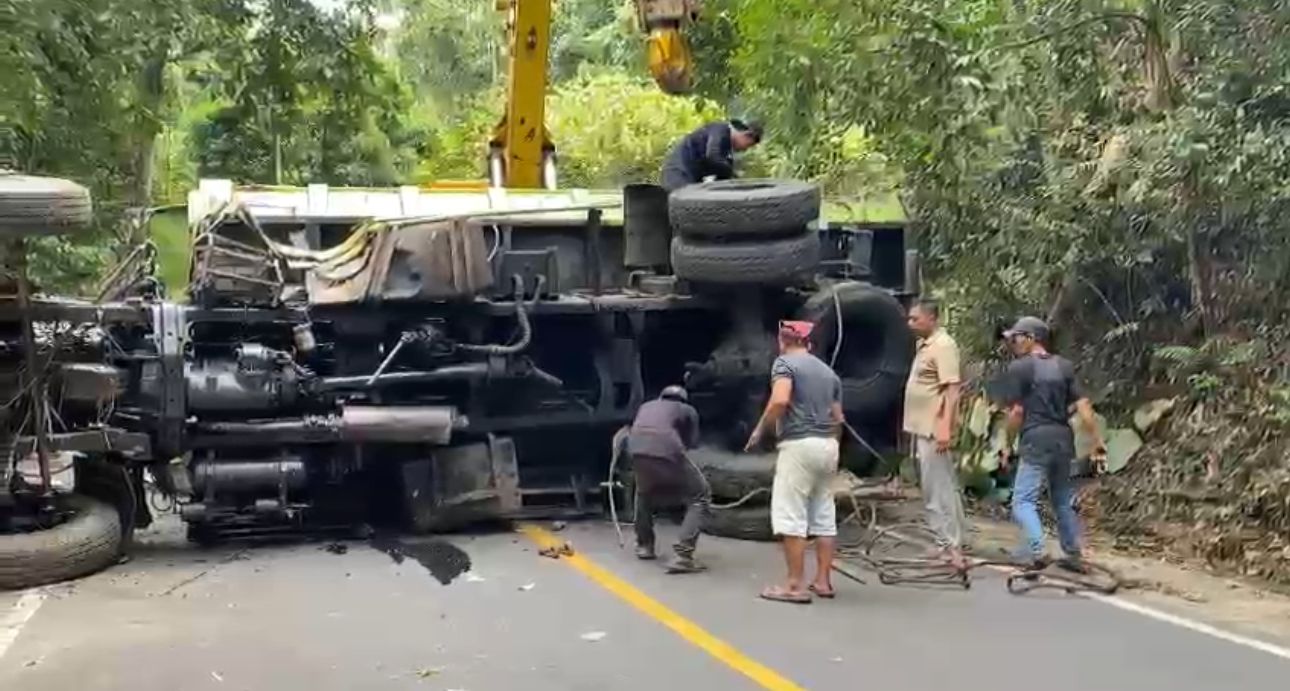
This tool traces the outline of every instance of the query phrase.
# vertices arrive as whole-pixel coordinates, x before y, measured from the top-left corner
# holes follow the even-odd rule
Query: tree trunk
[[[1197,225],[1193,224],[1187,231],[1187,246],[1188,270],[1192,301],[1199,315],[1204,335],[1208,336],[1214,333],[1217,320],[1213,301],[1212,278],[1213,274],[1212,257],[1207,237]]]
[[[1172,110],[1176,105],[1176,87],[1170,66],[1170,54],[1168,30],[1164,11],[1158,2],[1151,2],[1146,9],[1146,20],[1143,27],[1143,45],[1144,79],[1146,90],[1146,104],[1149,109],[1158,112]]]
[[[161,128],[161,110],[164,104],[165,92],[165,68],[169,61],[168,51],[163,50],[144,64],[139,77],[138,88],[138,108],[140,113],[136,118],[130,162],[131,177],[126,190],[126,201],[131,208],[140,210],[151,206],[153,189],[155,181],[155,158],[158,138]],[[146,231],[141,224],[131,223],[125,237],[126,247],[129,248],[146,239],[138,236]]]
[[[280,134],[275,133],[273,136],[274,156],[274,179],[275,185],[281,185],[283,174],[282,147],[282,138]]]
[[[139,81],[139,108],[142,112],[137,125],[132,169],[135,176],[128,192],[128,199],[131,204],[145,206],[150,205],[155,177],[155,155],[157,138],[161,130],[161,116],[165,95],[165,69],[169,61],[168,51],[163,51],[144,64]]]
[[[1196,185],[1195,172],[1191,172],[1183,180],[1180,191],[1179,207],[1183,213],[1181,221],[1185,226],[1188,273],[1192,302],[1200,319],[1204,336],[1210,336],[1215,332],[1216,320],[1212,284],[1213,276],[1212,253],[1208,237],[1203,230],[1208,217],[1197,202],[1198,196]]]
[[[1055,328],[1060,320],[1066,302],[1072,291],[1076,286],[1077,274],[1075,270],[1071,269],[1064,276],[1045,316],[1045,320],[1051,328]]]

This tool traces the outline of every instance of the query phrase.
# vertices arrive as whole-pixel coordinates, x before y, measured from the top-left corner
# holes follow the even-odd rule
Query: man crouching
[[[840,429],[843,422],[840,379],[827,364],[809,352],[808,343],[813,324],[809,322],[787,321],[780,323],[778,338],[780,354],[772,366],[772,390],[766,409],[747,442],[746,451],[757,448],[766,430],[777,430],[778,452],[772,489],[771,518],[773,532],[781,538],[788,571],[787,584],[765,588],[760,596],[768,600],[804,604],[812,602],[811,592],[822,598],[834,598],[831,573],[837,531],[835,501],[832,490],[832,482],[838,470]],[[805,553],[808,537],[815,538],[817,569],[813,583],[805,589]]]
[[[626,446],[633,465],[637,490],[635,526],[638,559],[655,560],[654,511],[667,503],[685,502],[686,510],[678,539],[673,547],[674,555],[667,568],[668,573],[690,573],[702,571],[705,567],[694,559],[694,551],[711,503],[711,491],[704,476],[686,455],[687,449],[696,447],[699,437],[699,419],[697,411],[689,404],[687,391],[682,386],[669,386],[664,389],[658,399],[644,403],[639,409],[626,436]]]

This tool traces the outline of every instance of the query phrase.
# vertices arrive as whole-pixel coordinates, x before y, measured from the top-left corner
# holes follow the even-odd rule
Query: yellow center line
[[[804,691],[801,687],[764,665],[754,660],[686,618],[651,597],[611,572],[579,554],[561,558],[567,564],[636,609],[665,626],[681,637],[726,665],[757,683],[760,687],[774,691]],[[543,528],[530,524],[522,524],[518,530],[543,548],[560,546],[564,541]]]

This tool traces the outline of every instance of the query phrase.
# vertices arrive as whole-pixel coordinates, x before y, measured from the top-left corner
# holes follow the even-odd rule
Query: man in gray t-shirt
[[[777,437],[780,442],[809,437],[835,438],[838,425],[833,415],[833,404],[841,401],[841,387],[840,380],[830,367],[808,351],[789,351],[779,356],[772,365],[771,380],[788,379],[793,383],[790,403],[780,420]]]
[[[770,399],[746,446],[750,451],[758,446],[766,429],[775,429],[778,439],[778,454],[772,490],[771,517],[773,532],[781,538],[788,566],[787,584],[767,587],[760,595],[769,600],[799,603],[811,602],[811,593],[827,599],[835,596],[830,576],[835,547],[836,513],[831,484],[838,468],[839,432],[843,421],[840,380],[829,366],[809,352],[808,345],[812,323],[787,321],[780,324],[779,337],[780,355],[772,366],[772,387]],[[805,553],[807,538],[816,539],[817,573],[809,587],[805,587]]]

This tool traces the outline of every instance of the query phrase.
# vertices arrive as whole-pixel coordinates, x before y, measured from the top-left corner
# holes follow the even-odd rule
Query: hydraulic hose
[[[617,536],[620,549],[625,548],[625,540],[618,517],[615,498],[616,472],[617,464],[626,441],[627,427],[623,427],[618,430],[613,437],[611,459],[606,487],[608,491],[608,500],[611,517]]]
[[[509,345],[486,345],[458,344],[457,348],[463,351],[496,356],[512,355],[520,353],[530,345],[532,339],[533,331],[523,300],[523,281],[519,275],[514,275],[512,279],[516,293],[515,302],[516,316],[520,331],[520,336],[515,342]]]

